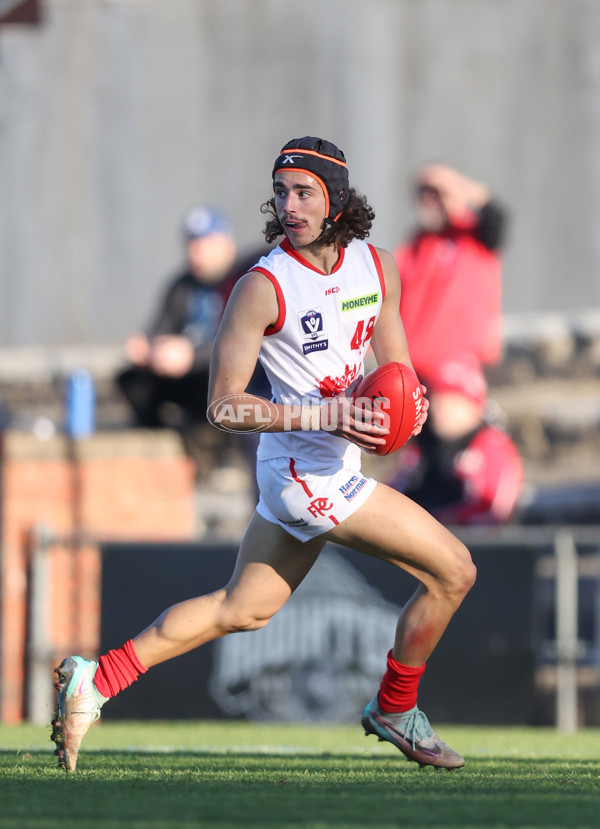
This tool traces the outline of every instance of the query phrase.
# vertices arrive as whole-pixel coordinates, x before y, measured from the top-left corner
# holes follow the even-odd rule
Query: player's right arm
[[[357,430],[352,412],[354,408],[350,400],[340,397],[334,417],[339,417],[339,429],[333,429],[332,413],[322,411],[318,405],[294,406],[273,403],[245,392],[254,371],[265,329],[277,321],[279,314],[279,306],[274,286],[268,278],[259,272],[250,272],[238,281],[231,295],[213,346],[210,372],[208,418],[215,427],[236,431],[319,431],[324,421],[328,431],[341,435],[366,448],[373,448],[374,444],[383,442],[377,430],[366,429],[361,421]],[[335,401],[327,400],[328,406]]]
[[[279,307],[274,285],[263,273],[251,271],[239,280],[232,292],[214,343],[210,370],[208,420],[218,428],[236,431],[261,431],[276,432],[320,428],[312,412],[306,407],[277,404],[245,392],[255,368],[265,330],[278,321]]]
[[[261,405],[262,399],[245,392],[254,371],[265,329],[276,322],[279,312],[278,303],[274,287],[264,275],[258,272],[249,272],[236,283],[228,302],[213,345],[210,370],[208,419],[216,426],[241,431],[253,430],[257,425],[253,410],[253,404]],[[227,409],[232,416],[223,420],[223,412],[218,403],[227,397]]]

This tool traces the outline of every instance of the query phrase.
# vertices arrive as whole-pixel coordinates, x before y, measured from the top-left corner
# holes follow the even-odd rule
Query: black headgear
[[[281,169],[306,173],[316,179],[322,188],[326,203],[326,219],[335,222],[349,198],[349,178],[344,154],[334,143],[315,137],[305,137],[291,140],[284,146],[275,162],[272,175],[274,179],[277,171]]]

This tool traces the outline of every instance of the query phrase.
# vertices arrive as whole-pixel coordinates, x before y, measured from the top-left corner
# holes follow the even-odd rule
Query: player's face
[[[277,172],[274,182],[274,198],[277,215],[291,244],[296,248],[308,246],[318,238],[322,232],[326,206],[324,193],[319,184],[313,177],[303,173],[285,170]]]

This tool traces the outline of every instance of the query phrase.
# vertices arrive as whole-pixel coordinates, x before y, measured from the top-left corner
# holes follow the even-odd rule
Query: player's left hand
[[[338,436],[343,437],[367,451],[385,443],[384,435],[389,434],[389,430],[384,424],[386,414],[380,411],[360,408],[354,405],[353,395],[363,376],[359,376],[342,394],[332,398],[325,399],[321,405],[321,427],[332,434]]]
[[[427,387],[421,384],[422,394],[423,392],[422,404],[422,408],[421,413],[418,419],[414,429],[410,436],[414,437],[417,436],[421,431],[428,417],[428,412],[430,404],[426,396]]]

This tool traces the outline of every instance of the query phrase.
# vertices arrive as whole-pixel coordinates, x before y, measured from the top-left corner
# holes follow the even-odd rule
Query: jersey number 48
[[[353,336],[351,340],[351,350],[359,350],[367,344],[372,335],[376,319],[375,317],[371,317],[368,321],[365,328],[365,320],[360,320],[357,325]]]

